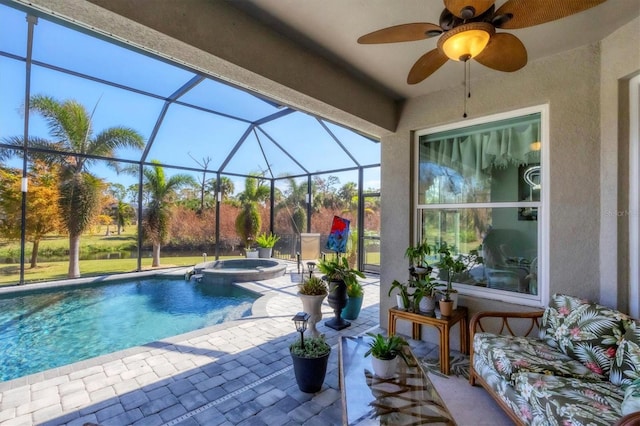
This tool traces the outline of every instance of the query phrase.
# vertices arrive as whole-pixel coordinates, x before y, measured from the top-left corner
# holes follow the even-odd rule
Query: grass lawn
[[[80,269],[82,277],[94,276],[135,271],[137,267],[137,259],[112,259],[110,260],[84,260],[80,261]],[[45,262],[39,263],[37,268],[32,269],[25,265],[25,282],[33,282],[66,279],[68,270],[68,261],[62,261],[60,262]],[[19,264],[9,264],[0,266],[0,285],[17,284],[19,280]],[[202,256],[189,256],[187,257],[171,257],[161,258],[161,267],[182,266],[190,266],[202,262]],[[142,264],[143,270],[151,269],[151,258],[142,258]]]
[[[103,227],[96,233],[83,235],[80,239],[80,253],[104,253],[136,250],[137,244],[137,235],[135,227],[131,226],[124,232],[119,235],[112,233],[108,236],[105,235],[107,227]],[[68,237],[63,235],[50,235],[41,240],[38,253],[42,256],[63,256],[68,254],[69,242]],[[20,251],[20,241],[0,241],[0,259],[13,258],[19,257]],[[26,259],[29,260],[31,255],[32,243],[26,242]]]

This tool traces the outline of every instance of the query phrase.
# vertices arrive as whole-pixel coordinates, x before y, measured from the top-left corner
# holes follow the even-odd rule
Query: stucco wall
[[[597,43],[531,63],[516,73],[495,72],[490,78],[472,82],[473,93],[468,106],[469,117],[473,118],[535,105],[548,104],[550,112],[550,164],[544,165],[550,169],[550,261],[548,266],[551,278],[550,291],[570,293],[597,300],[600,294],[598,244],[600,232],[600,141],[599,114],[600,52]],[[405,248],[410,244],[411,226],[411,181],[408,171],[411,167],[410,148],[412,141],[412,131],[452,122],[462,122],[462,86],[408,101],[403,108],[397,133],[382,139],[382,291],[385,295],[393,279],[406,279],[408,265],[403,256]],[[462,301],[474,311],[496,308],[497,303],[486,300],[466,300]],[[386,312],[392,301],[382,296],[381,305],[381,324],[386,324],[387,318]]]
[[[629,140],[628,125],[628,80],[640,71],[640,17],[610,35],[601,42],[601,76],[600,80],[601,94],[600,102],[601,138],[601,207],[600,256],[601,280],[600,297],[602,303],[627,311],[629,278],[628,273],[628,179],[628,146]]]

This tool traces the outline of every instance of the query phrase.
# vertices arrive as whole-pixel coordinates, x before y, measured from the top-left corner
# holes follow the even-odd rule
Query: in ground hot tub
[[[270,279],[284,275],[286,268],[286,264],[277,260],[271,259],[231,259],[229,260],[221,260],[202,263],[195,265],[194,269],[196,274],[202,274],[202,282],[218,284],[226,284],[236,282],[242,282],[264,280]]]

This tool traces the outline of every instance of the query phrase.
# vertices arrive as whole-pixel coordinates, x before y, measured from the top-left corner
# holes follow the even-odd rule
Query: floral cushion
[[[534,373],[517,373],[514,378],[516,391],[520,393],[528,402],[532,410],[532,419],[528,424],[541,425],[596,425],[609,426],[614,424],[622,415],[621,409],[625,391],[607,381],[592,382],[574,378],[552,376]]]
[[[635,321],[628,321],[626,331],[617,349],[615,359],[611,366],[610,380],[612,383],[626,387],[635,381],[640,381],[640,327]]]
[[[543,316],[541,331],[541,338],[550,346],[578,360],[595,373],[608,376],[618,343],[621,339],[624,329],[622,321],[628,319],[626,315],[606,307],[567,295],[554,295],[551,300]]]
[[[489,386],[508,407],[522,419],[525,424],[530,424],[529,422],[533,419],[531,407],[525,398],[515,391],[515,389],[496,372],[492,365],[486,363],[484,359],[474,355],[473,362],[473,368],[484,380]]]
[[[474,349],[475,357],[480,357],[488,364],[493,366],[496,372],[506,381],[512,383],[514,373],[522,372],[531,372],[568,377],[576,377],[585,380],[603,380],[603,376],[595,373],[578,361],[550,347],[542,340],[530,338],[506,335],[498,335],[491,333],[475,333],[474,338]]]

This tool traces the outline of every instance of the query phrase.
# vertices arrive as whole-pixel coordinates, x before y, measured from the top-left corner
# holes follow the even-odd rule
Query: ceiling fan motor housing
[[[495,34],[495,27],[489,23],[483,22],[472,22],[455,27],[442,35],[438,41],[438,49],[448,57],[453,60],[465,62],[479,54],[485,48],[488,43],[490,38]]]

